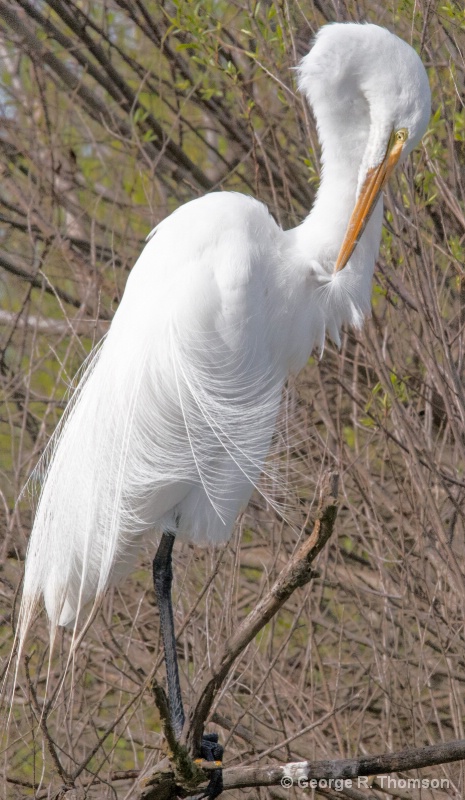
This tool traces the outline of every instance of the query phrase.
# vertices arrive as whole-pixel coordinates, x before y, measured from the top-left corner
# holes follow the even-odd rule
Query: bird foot
[[[218,741],[217,733],[203,734],[200,752],[201,759],[210,762],[217,762],[218,768],[211,771],[210,780],[208,785],[201,795],[196,796],[195,800],[214,800],[223,792],[223,782],[221,765],[223,756],[224,749]]]

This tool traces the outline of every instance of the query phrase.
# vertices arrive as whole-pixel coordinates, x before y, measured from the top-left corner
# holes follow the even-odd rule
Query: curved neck
[[[331,273],[343,241],[356,200],[360,167],[364,156],[365,148],[344,148],[344,142],[336,142],[331,138],[326,138],[322,156],[322,177],[312,210],[308,216],[296,231],[299,249]],[[381,236],[381,231],[383,204],[380,199],[351,258],[352,268],[358,272],[373,272],[375,260],[378,253]]]
[[[336,87],[337,91],[332,103],[328,103],[327,93],[322,90],[313,93],[311,100],[318,127],[319,138],[322,145],[322,177],[313,208],[298,230],[297,236],[300,246],[329,272],[332,272],[356,201],[360,171],[373,141],[377,141],[379,132],[373,122],[370,106],[364,96],[344,93],[341,87]],[[382,202],[379,202],[351,258],[352,267],[358,271],[373,270],[381,235]]]

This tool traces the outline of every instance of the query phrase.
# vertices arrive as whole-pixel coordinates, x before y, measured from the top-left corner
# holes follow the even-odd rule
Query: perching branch
[[[185,746],[176,740],[169,712],[168,700],[162,687],[153,678],[152,689],[156,705],[159,711],[163,730],[167,745],[169,759],[164,760],[162,764],[158,764],[159,772],[157,779],[157,797],[161,797],[164,785],[169,797],[171,792],[173,776],[175,778],[176,784],[186,789],[192,788],[196,790],[198,786],[202,781],[202,773],[198,766],[192,760]],[[169,769],[170,763],[174,768],[174,774]]]
[[[410,748],[395,752],[352,759],[312,761],[303,761],[284,764],[274,764],[267,766],[240,766],[223,769],[223,784],[225,790],[258,787],[283,786],[288,789],[293,785],[306,789],[311,781],[357,780],[359,778],[400,772],[458,761],[465,758],[465,739],[419,748]],[[141,781],[141,792],[138,800],[162,800],[154,787],[155,777],[145,776]],[[202,762],[201,767],[207,772],[216,766],[209,762]],[[170,775],[165,772],[164,776],[166,783]],[[171,772],[171,781],[175,777]],[[166,794],[167,799],[173,795]],[[318,788],[312,784],[310,788]]]
[[[296,589],[306,584],[314,575],[311,565],[332,534],[337,514],[338,472],[328,472],[323,477],[316,520],[312,531],[283,570],[270,590],[243,621],[234,635],[226,642],[220,655],[208,674],[198,692],[188,717],[183,738],[187,746],[187,752],[194,753],[198,752],[205,723],[215,697],[235,661],[257,634],[272,618]],[[175,785],[179,787],[179,770],[171,768],[166,759],[144,776],[140,784],[141,797],[145,800],[173,796]],[[157,705],[164,719],[163,698],[157,691],[156,695]],[[170,751],[174,751],[170,729],[164,725]],[[187,790],[188,786],[181,780],[182,787]],[[179,760],[174,752],[174,763]],[[202,766],[210,762],[202,762]]]

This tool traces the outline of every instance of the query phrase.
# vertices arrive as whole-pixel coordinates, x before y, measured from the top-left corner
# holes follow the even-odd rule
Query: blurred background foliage
[[[320,575],[297,593],[244,655],[218,699],[214,718],[230,764],[251,763],[267,750],[267,759],[336,758],[463,738],[465,665],[464,596],[465,401],[463,383],[465,304],[465,15],[462,3],[292,0],[175,1],[127,0],[0,0],[0,641],[1,671],[6,675],[13,636],[17,593],[32,518],[28,497],[15,504],[61,413],[75,373],[107,328],[148,231],[182,203],[211,190],[234,190],[258,196],[284,228],[298,224],[310,209],[319,180],[319,152],[314,121],[296,89],[293,70],[320,26],[329,21],[368,21],[384,25],[414,45],[429,72],[434,110],[426,139],[387,191],[383,240],[373,290],[373,314],[361,332],[346,331],[340,352],[329,343],[322,361],[313,357],[289,392],[291,446],[280,455],[290,477],[286,503],[295,526],[285,525],[257,496],[239,522],[234,539],[227,549],[208,553],[185,546],[176,553],[177,611],[182,678],[186,698],[211,656],[269,584],[294,549],[312,509],[322,471],[330,465],[341,473],[341,506],[336,535],[319,562]],[[158,720],[146,683],[153,667],[160,664],[159,633],[147,557],[119,592],[110,593],[60,690],[68,645],[65,633],[50,664],[49,694],[53,699],[39,730],[48,660],[46,621],[40,616],[32,632],[28,666],[21,663],[8,742],[1,752],[5,797],[46,796],[63,781],[49,747],[54,741],[61,765],[91,797],[130,797],[135,771],[157,757],[160,745]],[[422,792],[421,798],[463,797],[463,769],[457,764],[436,767],[430,776],[450,779],[448,794]],[[253,790],[250,797],[282,797],[278,790]]]

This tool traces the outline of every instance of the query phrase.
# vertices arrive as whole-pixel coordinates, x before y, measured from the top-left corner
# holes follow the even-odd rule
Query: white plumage
[[[296,229],[283,232],[260,202],[236,193],[214,193],[184,205],[154,229],[128,280],[125,293],[106,338],[93,355],[37,473],[43,484],[29,547],[20,615],[20,646],[38,600],[43,593],[53,636],[57,625],[72,623],[85,605],[130,571],[142,540],[170,531],[199,544],[223,542],[230,536],[237,514],[245,507],[263,469],[277,420],[284,381],[304,366],[314,346],[322,350],[326,332],[338,343],[342,324],[360,326],[370,306],[371,281],[380,241],[382,214],[380,192],[394,164],[413,148],[425,131],[430,111],[429,85],[420,59],[406,43],[375,25],[336,24],[323,28],[299,69],[299,83],[313,107],[322,146],[323,177],[311,215]],[[337,259],[347,244],[349,256]],[[353,228],[354,212],[362,227]],[[368,185],[374,174],[375,190]]]

